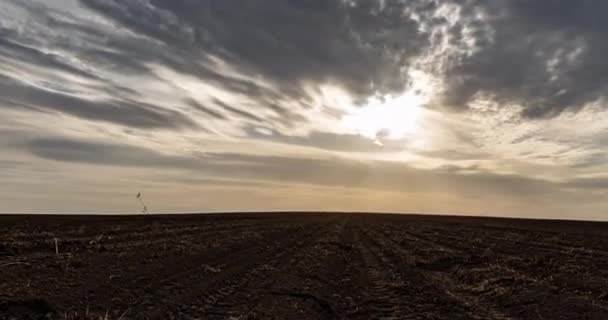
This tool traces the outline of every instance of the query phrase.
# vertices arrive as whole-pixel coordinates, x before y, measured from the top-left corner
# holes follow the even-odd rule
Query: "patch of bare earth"
[[[116,217],[84,216],[0,216],[0,319],[375,319],[608,319],[608,224],[594,223],[446,217],[348,214],[251,214]]]

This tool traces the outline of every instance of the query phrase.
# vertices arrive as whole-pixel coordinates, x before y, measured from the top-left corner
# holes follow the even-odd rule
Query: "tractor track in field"
[[[279,249],[278,245],[287,242],[296,241],[305,236],[303,229],[287,228],[283,230],[271,231],[259,237],[253,237],[229,241],[222,246],[190,253],[187,259],[180,255],[170,261],[159,261],[160,263],[147,266],[143,273],[131,286],[132,290],[127,290],[126,293],[137,288],[143,291],[141,295],[134,296],[135,300],[131,300],[130,304],[144,311],[144,314],[156,315],[172,305],[173,301],[184,301],[195,295],[201,294],[210,287],[229,277],[238,275],[261,259],[270,256]],[[128,300],[128,295],[118,300]],[[181,259],[182,263],[175,263]],[[105,291],[101,287],[99,291]],[[164,308],[158,308],[161,304]]]
[[[227,319],[249,314],[258,304],[250,292],[256,289],[258,293],[269,294],[269,276],[278,273],[287,268],[293,267],[295,263],[284,263],[294,257],[300,258],[300,254],[317,242],[321,241],[330,230],[321,228],[274,246],[271,251],[247,263],[238,265],[232,273],[226,275],[225,280],[221,279],[215,286],[211,285],[196,294],[203,298],[195,303],[179,306],[179,313],[186,314],[193,319],[200,317],[206,319]]]
[[[403,257],[398,256],[393,247],[387,246],[381,242],[381,235],[359,227],[356,231],[355,242],[360,243],[359,248],[364,267],[367,273],[367,293],[371,295],[368,300],[369,305],[364,310],[362,319],[497,319],[499,318],[478,317],[469,312],[470,307],[453,297],[443,288],[438,286],[426,276],[414,268],[408,267]],[[440,314],[449,314],[449,317],[437,316],[438,310]]]
[[[463,306],[462,310],[466,310],[466,318],[471,319],[511,320],[511,318],[503,313],[500,309],[490,305],[480,305],[475,297],[460,293],[454,293],[457,286],[451,279],[443,276],[437,272],[422,269],[417,267],[416,258],[418,255],[401,244],[397,243],[384,232],[376,232],[373,239],[378,246],[392,248],[391,254],[402,262],[409,270],[419,278],[423,279],[437,290],[456,303]],[[426,245],[432,245],[432,242],[425,242]],[[444,252],[446,247],[440,247]]]
[[[236,259],[231,255],[226,255],[215,261],[213,265],[217,265],[222,269],[217,274],[206,272],[211,276],[207,281],[201,279],[200,283],[192,289],[188,288],[187,294],[177,299],[177,306],[170,307],[179,311],[178,315],[182,314],[203,316],[209,318],[222,314],[222,310],[243,301],[238,299],[237,290],[248,283],[264,276],[266,272],[271,272],[274,265],[281,263],[281,259],[288,255],[292,255],[304,248],[318,236],[319,231],[312,232],[303,230],[284,237],[280,241],[270,242],[259,251],[246,249],[242,252],[235,252]],[[193,273],[194,277],[200,277],[201,273],[194,272],[199,270],[189,270],[188,273]]]
[[[487,250],[477,247],[465,239],[458,245],[447,243],[438,235],[436,242],[424,236],[420,237],[412,232],[402,232],[399,238],[419,243],[423,243],[430,249],[428,253],[424,254],[407,247],[404,242],[395,240],[396,234],[383,230],[377,237],[389,243],[385,246],[393,247],[400,257],[408,257],[407,262],[413,269],[423,269],[426,277],[431,281],[442,286],[447,293],[467,306],[475,310],[476,315],[482,314],[484,319],[516,319],[522,316],[522,311],[531,312],[525,308],[517,309],[510,312],[506,312],[504,305],[509,303],[513,305],[526,304],[528,292],[517,292],[515,284],[534,290],[536,295],[544,295],[564,301],[580,301],[580,294],[576,288],[560,288],[546,278],[540,278],[527,271],[524,264],[516,269],[510,267],[510,260],[520,260],[512,253],[504,253],[500,251],[492,254],[498,258],[497,262],[484,261],[483,255]],[[608,307],[606,303],[592,298],[584,302],[589,312],[593,314],[600,314],[608,312]],[[543,309],[534,309],[531,314],[532,318],[543,317]],[[491,299],[486,298],[486,294],[494,294]],[[580,279],[579,282],[585,283],[588,279]],[[472,283],[465,283],[470,279],[474,279]],[[543,252],[538,247],[534,249]],[[460,265],[464,263],[465,269]],[[501,299],[496,299],[499,294]],[[590,282],[587,287],[591,287]]]

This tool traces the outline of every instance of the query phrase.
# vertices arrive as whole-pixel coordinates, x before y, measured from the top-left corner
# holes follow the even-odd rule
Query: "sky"
[[[135,196],[140,192],[151,212],[196,212],[252,210],[306,210],[407,212],[607,220],[608,212],[608,1],[510,0],[416,0],[400,1],[310,0],[292,1],[182,0],[2,0],[0,8],[0,212],[129,213],[142,209]]]

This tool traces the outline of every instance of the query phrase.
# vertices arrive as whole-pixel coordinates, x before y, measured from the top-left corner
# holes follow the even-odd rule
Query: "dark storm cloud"
[[[345,1],[223,1],[129,1],[97,0],[81,2],[86,6],[116,21],[138,33],[160,41],[181,52],[194,50],[220,57],[245,73],[262,76],[278,85],[281,93],[294,98],[307,98],[301,88],[302,84],[332,82],[341,86],[362,99],[376,91],[393,92],[403,89],[406,80],[405,75],[400,68],[409,64],[410,58],[419,53],[426,43],[424,36],[420,34],[417,24],[404,13],[405,4],[397,1],[387,1],[383,7],[380,2],[354,1],[355,6]]]
[[[383,4],[365,1],[210,1],[137,1],[93,0],[81,1],[81,5],[117,23],[119,27],[95,23],[88,16],[36,2],[9,1],[6,5],[28,12],[27,20],[36,22],[23,29],[14,24],[0,24],[0,59],[10,65],[16,62],[45,71],[45,77],[54,72],[75,75],[99,83],[93,89],[137,99],[137,83],[131,89],[116,84],[111,73],[133,74],[159,80],[151,66],[158,65],[246,97],[255,103],[244,105],[224,105],[226,121],[232,120],[229,115],[258,122],[274,123],[290,127],[305,121],[298,106],[305,108],[312,99],[310,89],[321,83],[332,83],[350,92],[359,103],[372,94],[401,91],[407,84],[407,67],[427,44],[426,37],[405,11],[410,4],[390,0]],[[120,117],[122,124],[149,123],[149,119],[132,119],[144,114],[136,110]],[[100,110],[91,111],[68,108],[61,110],[56,110],[95,120]],[[219,58],[246,77],[231,76],[222,71],[214,58]],[[220,114],[204,108],[196,108],[212,118],[221,119]],[[263,87],[247,78],[261,79],[270,86]],[[257,116],[262,109],[266,117]],[[286,102],[296,107],[285,107]]]
[[[446,1],[385,1],[385,7],[378,1],[247,1],[200,1],[180,2],[156,0],[147,5],[140,1],[95,0],[82,3],[136,31],[180,50],[193,49],[220,57],[251,75],[260,75],[275,83],[283,95],[298,99],[308,99],[301,87],[303,83],[333,82],[345,88],[360,101],[377,92],[385,93],[402,91],[408,80],[404,71],[414,58],[424,55],[431,40],[431,32],[422,32],[418,24],[406,12],[415,12],[431,29],[445,26],[448,20],[431,15]],[[455,46],[471,40],[476,48],[470,55],[456,55],[449,59],[443,75],[447,89],[441,103],[461,110],[476,97],[485,96],[501,104],[517,103],[524,106],[523,116],[530,118],[555,116],[566,109],[577,110],[587,103],[605,98],[608,87],[608,63],[604,60],[608,53],[608,4],[604,1],[559,1],[553,0],[531,1],[451,1],[460,8],[461,18],[448,31],[449,41]],[[212,73],[199,75],[203,77],[215,78],[234,90],[243,90],[251,95],[264,96],[262,89],[218,79]],[[274,99],[261,99],[269,104]]]
[[[408,86],[407,68],[443,38],[455,46],[473,42],[474,50],[467,54],[443,51],[447,62],[436,75],[444,80],[445,90],[439,102],[456,109],[463,109],[478,96],[488,97],[502,105],[517,103],[524,106],[523,116],[531,118],[554,116],[566,109],[575,110],[590,102],[605,98],[608,87],[608,41],[604,34],[608,31],[608,4],[603,1],[561,1],[551,0],[529,1],[441,1],[427,0],[405,1],[345,1],[335,0],[305,1],[244,1],[82,0],[81,5],[119,24],[118,28],[97,25],[77,14],[50,8],[33,1],[7,1],[9,5],[25,9],[35,23],[26,29],[0,23],[0,61],[9,64],[16,61],[44,70],[72,74],[98,82],[98,89],[136,98],[133,89],[119,86],[107,75],[99,74],[99,70],[156,77],[150,65],[160,65],[249,98],[257,104],[220,106],[227,112],[221,115],[209,108],[196,108],[212,118],[230,121],[230,115],[258,122],[273,122],[288,126],[304,121],[296,107],[286,107],[286,102],[295,102],[305,109],[318,83],[331,83],[346,89],[358,103],[377,93],[396,93]],[[150,120],[158,116],[134,107],[133,112],[122,111],[121,123],[127,125],[166,126],[167,120]],[[440,7],[450,3],[460,8],[458,20],[444,33],[433,32],[449,25],[447,19],[436,16]],[[108,115],[96,117],[101,112],[50,107],[56,110],[91,119],[110,120]],[[212,57],[219,58],[246,77],[238,78],[223,72]],[[76,64],[56,52],[71,52],[86,65]],[[263,87],[249,79],[261,79],[272,87]],[[262,109],[276,116],[259,116]],[[123,104],[123,109],[130,108],[131,104]]]
[[[449,31],[454,43],[463,42],[466,27],[473,36],[478,50],[469,56],[463,55],[451,60],[446,69],[447,90],[442,102],[450,106],[462,109],[477,96],[481,95],[494,100],[500,104],[515,103],[524,105],[523,116],[529,118],[552,117],[567,109],[575,111],[586,104],[606,98],[608,86],[608,64],[605,58],[608,54],[608,1],[564,1],[550,0],[536,1],[514,0],[510,1],[469,1],[462,5],[463,18]],[[479,11],[485,12],[485,18],[477,19]]]

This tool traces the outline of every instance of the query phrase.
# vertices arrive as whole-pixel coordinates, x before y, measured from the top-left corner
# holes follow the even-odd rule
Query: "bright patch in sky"
[[[355,131],[359,134],[369,138],[374,139],[376,143],[382,144],[382,139],[398,139],[416,136],[419,134],[420,123],[422,119],[425,104],[427,104],[434,88],[430,77],[422,72],[416,71],[411,71],[409,76],[413,79],[413,85],[403,93],[396,95],[374,96],[370,98],[365,106],[355,108],[348,113],[342,120],[343,125],[347,128]]]
[[[417,130],[417,123],[420,112],[422,100],[420,96],[416,95],[412,92],[408,92],[400,96],[396,97],[389,96],[381,98],[377,97],[372,98],[368,104],[351,114],[343,118],[343,122],[346,127],[356,130],[358,134],[374,139],[379,142],[384,138],[398,139],[410,135],[415,135]]]

